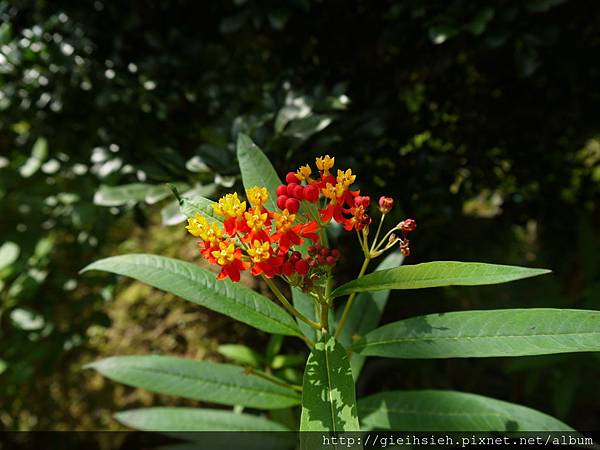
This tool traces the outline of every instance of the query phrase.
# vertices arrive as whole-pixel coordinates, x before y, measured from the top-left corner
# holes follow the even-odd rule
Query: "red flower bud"
[[[333,256],[328,256],[326,259],[326,263],[331,266],[335,264],[336,260]]]
[[[298,183],[299,180],[298,179],[295,172],[288,172],[285,179],[288,184],[293,183]]]
[[[293,274],[294,270],[294,264],[290,261],[288,261],[283,264],[282,271],[284,275],[289,276]]]
[[[366,209],[367,208],[369,207],[370,203],[370,197],[368,196],[356,196],[354,200],[355,205],[357,206],[361,206]]]
[[[400,222],[399,227],[400,230],[406,233],[410,232],[415,230],[417,226],[416,221],[412,219],[405,219],[404,221]]]
[[[326,247],[322,247],[319,252],[320,254],[324,256],[328,256],[330,253],[330,249],[329,249]]]
[[[318,251],[316,247],[314,246],[309,246],[308,249],[308,254],[311,255],[315,255],[317,252]]]
[[[296,199],[301,200],[305,199],[304,198],[304,187],[300,185],[297,185],[293,190],[293,195]]]
[[[331,252],[331,256],[333,256],[336,260],[339,259],[340,255],[340,254],[339,250],[335,249],[332,249]]]
[[[284,210],[286,207],[286,203],[288,199],[289,198],[285,195],[281,195],[277,198],[277,202],[276,202],[279,209]]]
[[[390,212],[394,205],[394,199],[390,197],[382,196],[381,196],[379,200],[379,207],[382,214],[386,214]]]
[[[283,184],[278,186],[276,192],[277,196],[286,195],[287,193],[287,186]]]
[[[313,185],[309,185],[304,188],[304,198],[310,202],[313,203],[317,201],[319,196],[319,189],[317,186]]]
[[[288,198],[285,202],[285,208],[287,208],[290,213],[294,214],[298,212],[300,204],[298,200],[294,198]]]
[[[291,183],[287,185],[285,194],[289,197],[294,197],[294,189],[299,185],[296,181],[295,183]]]
[[[296,262],[301,259],[302,256],[300,252],[296,251],[292,252],[292,253],[290,257],[290,260],[295,263]]]
[[[308,272],[309,268],[308,263],[304,260],[300,260],[295,263],[295,271],[301,275],[306,275]]]

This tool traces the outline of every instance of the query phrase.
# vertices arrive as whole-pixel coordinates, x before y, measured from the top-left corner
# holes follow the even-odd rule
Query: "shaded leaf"
[[[246,134],[239,133],[237,143],[237,155],[245,190],[255,186],[266,187],[269,193],[269,198],[265,205],[266,208],[272,211],[277,211],[276,198],[277,200],[276,189],[282,182],[267,157],[262,151]]]
[[[342,345],[347,347],[351,345],[354,339],[363,336],[377,327],[389,296],[390,290],[385,290],[374,293],[362,292],[358,294],[354,301],[338,339]],[[392,252],[375,268],[375,272],[399,266],[402,262],[404,258],[400,252]],[[359,375],[365,360],[365,356],[353,352],[350,357],[350,361],[355,381]],[[339,306],[336,312],[336,322],[338,324],[344,309],[345,303]]]
[[[165,356],[122,356],[107,358],[88,365],[85,368],[93,368],[105,376],[121,383],[163,394],[230,405],[238,405],[266,409],[283,408],[300,403],[300,397],[294,390],[276,384],[255,375],[247,374],[243,368],[232,365]]]
[[[228,411],[209,409],[181,407],[153,407],[123,411],[115,414],[115,418],[120,422],[129,427],[140,430],[149,431],[178,432],[213,431],[225,431],[229,432],[236,431],[290,431],[281,425],[258,416],[247,414],[238,414]]]
[[[383,392],[362,399],[357,403],[363,429],[386,429],[415,432],[422,431],[442,432],[461,431],[477,432],[496,431],[573,431],[568,425],[544,413],[519,405],[478,395],[454,391],[434,390],[423,390],[419,391],[399,391]]]

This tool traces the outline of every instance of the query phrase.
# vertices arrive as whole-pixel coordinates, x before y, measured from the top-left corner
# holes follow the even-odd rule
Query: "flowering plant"
[[[410,254],[408,235],[417,228],[414,219],[404,219],[384,232],[386,218],[394,206],[392,197],[381,197],[375,206],[369,197],[353,188],[356,178],[351,169],[334,169],[335,158],[327,156],[317,158],[313,167],[305,165],[280,180],[264,153],[247,136],[239,135],[238,156],[246,199],[233,192],[214,202],[204,198],[180,199],[182,210],[188,217],[187,231],[197,238],[201,257],[219,270],[217,275],[192,263],[154,255],[124,255],[103,259],[84,268],[129,276],[274,335],[264,354],[238,344],[223,346],[222,353],[240,365],[158,356],[122,356],[109,358],[89,365],[106,376],[123,383],[161,393],[232,406],[234,411],[197,408],[148,408],[117,413],[116,418],[132,428],[167,431],[222,430],[288,430],[338,432],[378,429],[444,431],[571,430],[565,423],[532,409],[479,395],[443,390],[381,392],[356,401],[355,384],[367,356],[410,359],[515,356],[600,350],[598,312],[585,310],[517,309],[466,311],[427,315],[378,326],[390,290],[462,285],[496,284],[544,274],[549,270],[500,265],[446,261],[401,266],[403,259]],[[327,229],[334,221],[347,232],[355,234],[364,259],[357,278],[336,287],[331,270],[344,255],[329,243]],[[272,292],[276,302],[244,286],[239,280],[245,273],[262,279]],[[280,354],[283,336],[303,339],[309,356]],[[370,262],[389,252],[372,273],[366,274]],[[297,365],[305,365],[301,380],[294,376]]]

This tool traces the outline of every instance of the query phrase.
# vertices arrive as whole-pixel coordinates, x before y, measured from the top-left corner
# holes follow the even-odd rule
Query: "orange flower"
[[[221,266],[221,271],[216,278],[219,280],[229,277],[232,281],[237,282],[240,280],[240,271],[246,270],[250,267],[250,263],[241,259],[242,257],[241,249],[235,247],[235,244],[231,241],[221,241],[218,245],[218,249],[211,251],[211,256],[218,265]]]
[[[305,224],[292,225],[295,222],[296,214],[290,214],[286,208],[282,213],[274,213],[276,228],[276,233],[271,236],[272,240],[279,242],[279,250],[284,253],[287,252],[292,245],[299,245],[303,242],[303,238],[307,238],[312,240],[315,242],[319,239],[315,232],[319,226],[314,220]]]

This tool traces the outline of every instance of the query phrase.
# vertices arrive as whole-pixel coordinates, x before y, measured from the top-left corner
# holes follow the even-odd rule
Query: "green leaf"
[[[277,211],[276,198],[277,200],[276,190],[278,186],[282,184],[280,179],[269,160],[259,147],[245,134],[239,133],[237,143],[237,155],[242,177],[243,184],[246,190],[255,186],[266,187],[270,197],[264,206],[271,211]]]
[[[290,431],[281,425],[258,416],[247,414],[238,414],[228,411],[209,409],[181,407],[154,407],[123,411],[115,414],[115,418],[124,425],[135,429],[147,431],[178,432],[215,431]]]
[[[19,245],[10,241],[8,241],[3,243],[0,247],[0,270],[1,270],[13,264],[18,258],[20,254],[20,249]]]
[[[291,355],[278,355],[274,357],[271,363],[271,369],[277,370],[288,367],[292,367],[299,366],[304,364],[306,360],[306,356],[303,354],[293,354]]]
[[[205,203],[212,202],[204,197],[207,196],[213,195],[216,189],[216,184],[209,184],[207,185],[197,185],[192,189],[182,194],[181,203],[191,209],[190,210],[191,214],[187,215],[182,211],[182,207],[178,200],[174,200],[164,207],[161,211],[161,216],[163,225],[176,225],[185,221],[187,217],[193,217],[198,210],[191,211],[193,205],[189,205],[190,199],[201,197],[205,199]],[[212,206],[210,206],[210,218],[214,217]],[[177,187],[171,185],[170,188],[172,189]]]
[[[223,217],[217,214],[214,210],[213,205],[216,203],[206,198],[199,196],[193,197],[195,198],[181,197],[180,206],[181,211],[186,217],[191,218],[198,214],[200,214],[210,221],[221,224],[223,223]]]
[[[312,298],[297,287],[291,287],[293,305],[298,311],[306,317],[317,322],[315,306],[315,302]],[[296,318],[299,327],[303,335],[307,337],[313,342],[317,340],[316,330],[304,322]]]
[[[218,346],[218,352],[222,355],[240,364],[247,365],[254,367],[259,367],[263,360],[262,356],[250,348],[244,345],[229,344]]]
[[[357,296],[346,319],[345,324],[338,338],[341,344],[347,347],[350,346],[355,339],[363,336],[377,327],[389,296],[390,290],[385,290],[375,293],[360,292]],[[399,266],[402,262],[404,258],[400,252],[392,252],[375,268],[375,272]],[[366,357],[356,353],[352,353],[350,361],[355,381],[357,379],[364,364]],[[338,324],[344,309],[345,303],[338,307],[337,311],[336,324]]]
[[[46,159],[48,155],[48,144],[46,138],[40,137],[34,143],[30,157],[26,161],[19,169],[20,175],[24,178],[29,178],[39,170],[43,163]]]
[[[548,415],[530,408],[483,396],[455,391],[433,390],[424,390],[420,391],[398,391],[384,392],[361,399],[357,405],[363,429],[391,429],[397,431],[426,431],[436,432],[467,431],[471,432],[506,431],[574,431],[568,425]]]
[[[332,337],[325,337],[317,342],[309,357],[305,370],[303,381],[302,408],[300,431],[329,431],[333,432],[354,431],[359,431],[359,426],[356,409],[355,389],[354,382],[346,351],[343,346]]]
[[[535,309],[515,309],[455,312],[426,315],[391,323],[372,331],[352,346],[352,350],[364,355],[403,358],[417,358],[490,357],[536,355],[575,352],[600,351],[600,312],[586,310],[533,308]]]
[[[132,203],[145,202],[149,204],[154,204],[166,198],[170,195],[170,191],[166,185],[155,185],[143,183],[133,183],[125,185],[113,186],[102,185],[96,192],[94,196],[94,204],[102,206],[120,206]],[[178,189],[184,189],[189,186],[179,183],[176,185]]]
[[[81,271],[100,270],[131,277],[157,288],[174,294],[182,298],[223,314],[267,332],[288,335],[302,335],[296,323],[291,315],[267,298],[238,283],[234,283],[229,280],[216,280],[215,274],[191,263],[156,255],[142,254],[130,254],[107,258],[94,262]]]
[[[361,278],[349,282],[333,290],[332,297],[336,297],[349,294],[353,292],[376,291],[391,289],[415,289],[456,285],[482,285],[502,283],[549,273],[548,269],[539,269],[502,265],[447,261],[432,262],[400,267],[381,271],[369,274]]]
[[[230,405],[237,405],[265,409],[283,408],[300,403],[300,397],[294,390],[276,384],[255,375],[247,374],[243,368],[238,366],[164,356],[122,356],[107,358],[86,366],[86,368],[93,368],[105,376],[118,382],[163,394]]]

